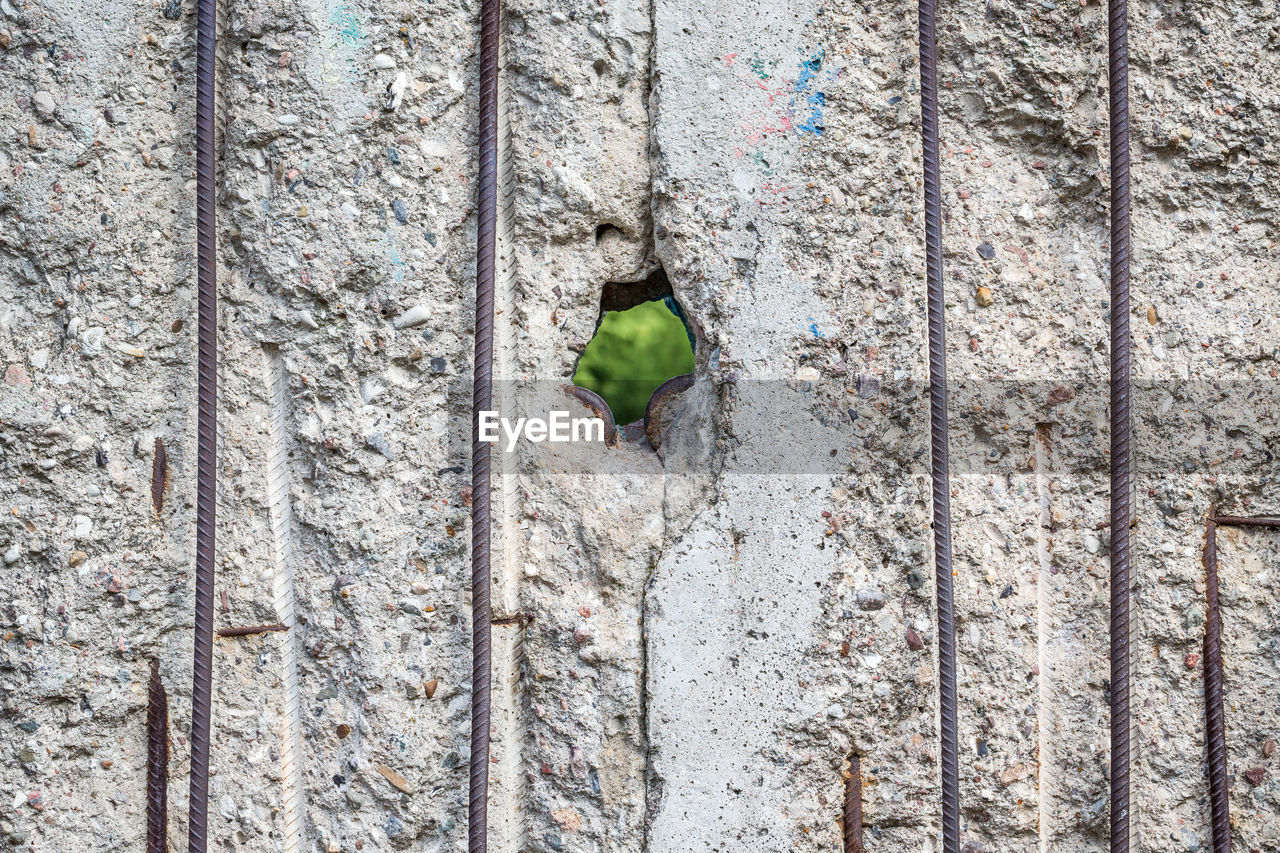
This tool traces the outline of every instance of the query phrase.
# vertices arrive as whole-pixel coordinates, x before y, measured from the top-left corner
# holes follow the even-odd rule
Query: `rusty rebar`
[[[169,757],[168,706],[167,694],[160,675],[157,661],[151,660],[148,691],[146,787],[147,795],[146,817],[147,829],[146,853],[168,853],[167,824],[168,765]]]
[[[278,623],[225,628],[217,630],[217,635],[222,638],[234,638],[276,632],[284,632],[289,629],[286,625]]]
[[[1206,618],[1204,642],[1204,666],[1206,722],[1206,737],[1208,753],[1213,853],[1229,853],[1231,846],[1228,776],[1226,753],[1221,632],[1216,535],[1217,520],[1211,506],[1206,524],[1203,558],[1206,583]]]
[[[605,444],[610,447],[617,447],[619,440],[618,430],[611,409],[605,400],[596,392],[584,387],[571,384],[566,384],[562,386],[565,395],[577,400],[594,415],[604,422],[604,432]]]
[[[207,846],[207,821],[212,691],[213,609],[215,588],[217,343],[215,229],[216,225],[214,125],[215,111],[215,34],[216,0],[197,0],[196,107],[196,214],[198,330],[197,382],[197,497],[195,554],[195,596],[188,853],[205,853]]]
[[[164,497],[168,482],[168,469],[166,449],[161,438],[157,437],[154,440],[152,481],[151,486],[151,495],[154,511],[158,517],[163,509]]]
[[[1109,0],[1109,45],[1110,205],[1110,300],[1111,322],[1110,386],[1111,425],[1110,450],[1111,593],[1110,598],[1110,724],[1111,746],[1110,769],[1110,841],[1112,853],[1127,853],[1130,845],[1130,564],[1130,460],[1131,420],[1129,292],[1130,286],[1130,172],[1128,92],[1127,0]]]
[[[1229,526],[1246,527],[1280,528],[1280,518],[1268,517],[1219,516],[1214,518],[1215,527]]]
[[[482,0],[479,69],[479,150],[475,348],[472,425],[472,612],[473,654],[469,774],[468,853],[484,853],[487,849],[487,815],[491,693],[490,502],[491,461],[489,444],[480,440],[479,414],[492,408],[492,384],[497,215],[497,185],[498,79],[500,0]]]
[[[860,757],[855,751],[849,757],[849,774],[845,782],[843,808],[843,853],[863,853],[863,832]]]
[[[928,326],[932,496],[938,639],[939,695],[941,747],[941,804],[943,853],[958,853],[960,845],[957,696],[949,471],[945,310],[943,279],[936,24],[936,0],[920,0],[918,9],[922,122],[926,276]]]
[[[652,448],[656,450],[660,448],[662,440],[662,431],[669,426],[670,416],[666,414],[668,407],[695,383],[693,374],[683,374],[667,380],[657,387],[651,395],[646,405],[642,421],[645,434]]]

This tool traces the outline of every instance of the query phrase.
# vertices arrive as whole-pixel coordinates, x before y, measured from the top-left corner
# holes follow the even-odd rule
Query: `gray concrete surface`
[[[498,851],[837,851],[846,757],[861,753],[868,851],[937,851],[937,731],[928,485],[919,128],[914,5],[801,2],[510,3],[504,17],[498,398],[504,410],[552,407],[598,322],[602,287],[665,271],[698,336],[696,377],[661,448],[527,445],[499,458],[495,488],[495,691],[491,846]],[[468,466],[475,187],[475,2],[235,1],[220,4],[220,380],[219,627],[281,621],[289,632],[217,641],[211,835],[216,849],[244,851],[464,850],[469,689]],[[32,851],[139,850],[144,840],[145,681],[156,658],[169,691],[172,728],[170,847],[183,849],[190,706],[194,422],[193,3],[2,1],[0,10],[0,517],[0,845]],[[1105,9],[1097,4],[961,2],[941,6],[943,179],[951,370],[964,840],[972,852],[1106,850],[1107,366]],[[1280,512],[1276,479],[1278,38],[1274,7],[1218,1],[1132,4],[1136,506],[1134,728],[1135,851],[1208,849],[1200,648],[1204,614],[1199,548],[1205,512]],[[1230,758],[1238,849],[1277,851],[1276,540],[1267,532],[1221,533]],[[170,468],[159,512],[151,502],[157,440]]]

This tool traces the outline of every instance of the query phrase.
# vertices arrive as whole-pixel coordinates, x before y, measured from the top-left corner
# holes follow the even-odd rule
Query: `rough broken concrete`
[[[698,334],[696,377],[661,448],[529,445],[498,457],[494,508],[495,694],[491,843],[499,851],[837,850],[846,757],[860,752],[867,850],[938,849],[936,683],[928,490],[919,132],[914,6],[802,2],[511,3],[504,16],[498,398],[503,409],[575,408],[560,391],[598,322],[605,283],[641,282],[661,267]],[[220,377],[219,628],[282,621],[289,631],[217,641],[211,839],[229,851],[464,850],[469,685],[468,446],[474,233],[476,3],[223,2],[220,9]],[[146,682],[154,658],[170,691],[170,845],[183,846],[190,709],[194,421],[193,4],[0,2],[0,450],[5,594],[0,601],[0,845],[29,850],[140,850],[144,832]],[[941,8],[943,176],[951,371],[964,841],[973,852],[1107,849],[1106,11],[1097,4],[963,2]],[[1197,5],[1133,4],[1135,498],[1133,666],[1135,850],[1207,850],[1202,691],[1203,584],[1199,550],[1205,512],[1280,512],[1275,476],[1277,17],[1270,6],[1217,1]],[[1232,807],[1240,849],[1277,851],[1275,628],[1271,533],[1221,532]],[[157,440],[167,458],[168,480],[153,484]]]

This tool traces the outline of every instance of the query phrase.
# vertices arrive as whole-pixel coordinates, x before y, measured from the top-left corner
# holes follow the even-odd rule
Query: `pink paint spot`
[[[734,53],[728,54],[723,57],[724,65],[727,67],[731,66],[738,55],[738,53]]]
[[[30,388],[32,383],[23,367],[19,364],[12,364],[5,370],[4,380],[5,384],[23,388]]]

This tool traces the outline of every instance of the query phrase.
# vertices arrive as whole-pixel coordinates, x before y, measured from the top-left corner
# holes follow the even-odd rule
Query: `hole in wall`
[[[614,234],[621,238],[624,234],[621,229],[611,223],[605,223],[598,225],[595,231],[595,243],[598,245],[607,235]]]
[[[694,372],[693,328],[672,295],[669,281],[664,271],[660,268],[641,282],[606,284],[602,297],[602,315],[597,331],[584,350],[573,377],[574,384],[594,391],[606,401],[619,425],[640,421],[651,396],[658,387],[672,378]]]
[[[658,301],[674,295],[668,276],[660,266],[641,281],[627,282],[607,282],[604,286],[601,297],[601,313],[603,317],[606,312],[621,312],[652,301]]]

